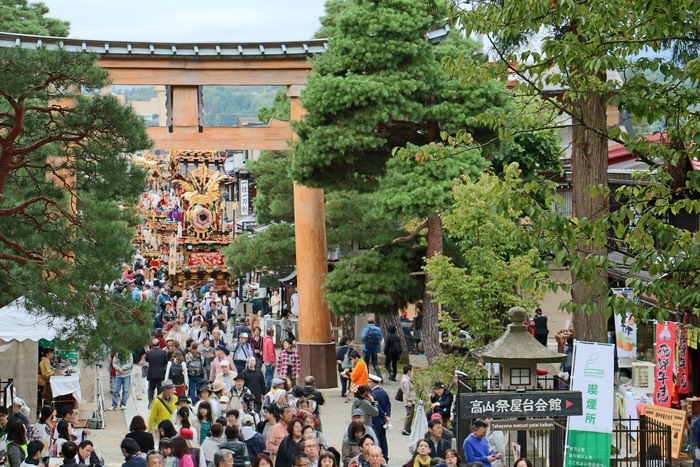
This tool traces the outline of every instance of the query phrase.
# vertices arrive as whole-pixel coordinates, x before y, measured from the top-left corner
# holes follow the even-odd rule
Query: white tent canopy
[[[6,306],[0,309],[0,323],[4,323],[0,328],[0,340],[5,341],[17,340],[21,342],[27,340],[37,342],[42,339],[53,340],[57,334],[57,330],[64,321],[55,319],[41,313],[30,313],[25,306],[25,297],[20,297]]]
[[[52,340],[56,338],[65,321],[61,319],[52,317],[40,311],[31,312],[27,309],[24,297],[20,297],[6,306],[0,309],[0,380],[13,379],[15,394],[25,400],[32,409],[32,415],[36,413],[38,363],[39,359],[38,348],[38,343],[41,339]],[[91,367],[86,367],[79,362],[81,377],[81,389],[84,400],[94,400],[95,369]],[[89,406],[84,407],[81,403],[81,409],[89,411]]]

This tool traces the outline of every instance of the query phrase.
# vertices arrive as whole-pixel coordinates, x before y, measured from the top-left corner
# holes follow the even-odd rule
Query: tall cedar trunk
[[[609,198],[599,194],[593,198],[589,190],[590,186],[599,185],[608,186],[607,170],[608,166],[608,147],[606,113],[607,96],[603,93],[591,93],[573,103],[578,120],[573,127],[572,164],[572,181],[573,215],[577,218],[589,218],[591,222],[609,213]],[[572,301],[576,304],[578,309],[573,315],[574,336],[579,340],[595,342],[606,342],[607,321],[604,316],[605,300],[608,289],[607,270],[599,270],[592,281],[576,280],[572,270]],[[577,246],[577,254],[584,258],[590,255],[607,255],[607,248],[597,248],[589,242],[579,242]],[[589,315],[580,308],[584,303],[595,304],[597,310]],[[582,122],[588,127],[583,127]]]
[[[424,305],[422,326],[424,350],[429,362],[441,353],[439,338],[440,333],[438,328],[439,308],[433,297],[434,290],[430,287],[426,285],[423,304]],[[428,218],[428,237],[427,258],[443,252],[443,231],[441,218],[438,215]],[[430,277],[426,272],[426,283],[429,283]]]
[[[352,315],[344,315],[341,317],[341,321],[342,335],[348,338],[350,342],[355,341],[355,317]]]

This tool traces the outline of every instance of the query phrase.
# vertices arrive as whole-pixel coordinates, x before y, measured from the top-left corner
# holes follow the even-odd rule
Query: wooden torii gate
[[[268,127],[204,127],[201,122],[200,107],[200,86],[249,85],[286,86],[291,100],[291,116],[294,121],[303,115],[300,95],[311,67],[307,57],[327,50],[327,40],[278,43],[248,43],[218,44],[123,42],[111,42],[0,33],[0,47],[55,48],[61,47],[69,51],[95,53],[99,55],[97,64],[109,71],[114,85],[128,85],[169,86],[167,126],[149,127],[148,134],[154,141],[154,149],[181,150],[239,149],[260,150],[287,150],[294,135],[288,122],[273,120]],[[315,375],[319,388],[337,387],[335,345],[330,338],[330,312],[324,301],[321,286],[327,270],[327,256],[323,191],[295,184],[294,195],[297,273],[299,304],[298,348],[302,366],[301,375]]]

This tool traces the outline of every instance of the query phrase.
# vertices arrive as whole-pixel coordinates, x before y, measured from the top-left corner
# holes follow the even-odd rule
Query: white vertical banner
[[[249,208],[249,180],[245,178],[240,180],[240,196],[241,216],[248,216],[250,211]]]
[[[583,415],[569,417],[567,427],[567,438],[565,448],[565,467],[608,467],[610,463],[610,453],[612,438],[614,403],[614,344],[591,343],[576,341],[574,346],[571,390],[582,392]]]

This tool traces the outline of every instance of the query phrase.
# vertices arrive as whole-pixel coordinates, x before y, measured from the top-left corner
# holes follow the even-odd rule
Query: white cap
[[[230,366],[230,362],[227,360],[222,360],[220,363],[221,366]]]
[[[374,381],[372,382],[380,383],[382,382],[382,378],[378,376],[373,374],[369,374],[369,380]]]

